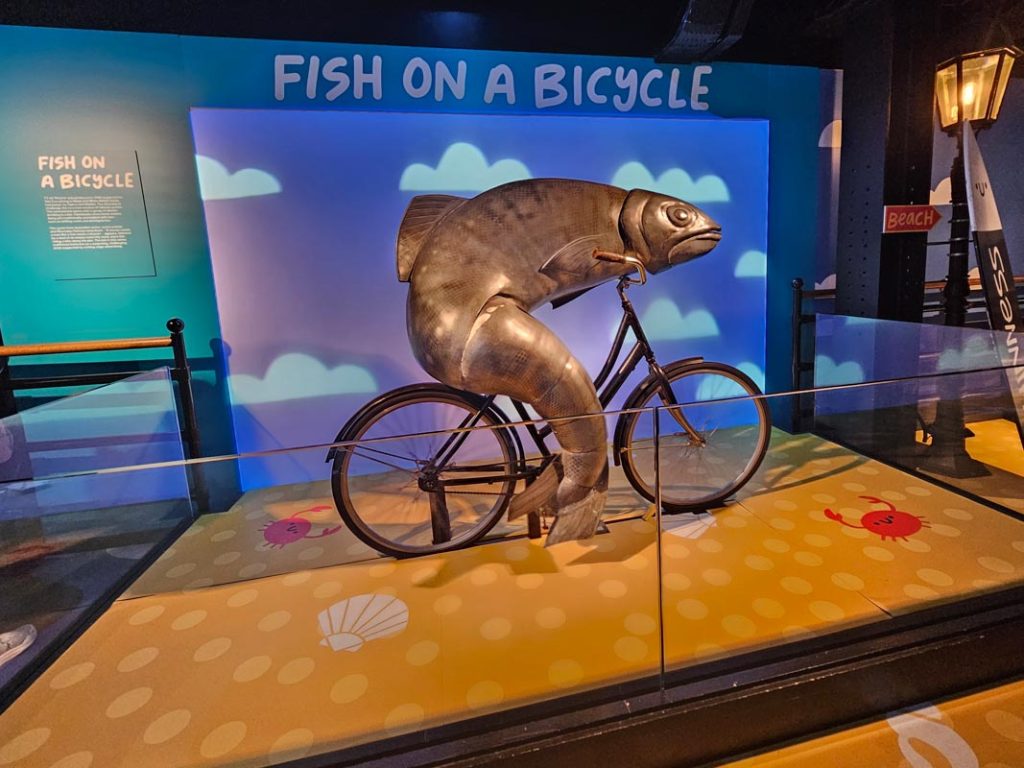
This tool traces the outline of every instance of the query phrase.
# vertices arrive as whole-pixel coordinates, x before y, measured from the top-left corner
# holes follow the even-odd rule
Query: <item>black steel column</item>
[[[934,102],[934,74],[937,21],[932,4],[923,0],[892,1],[874,4],[849,26],[844,42],[843,127],[836,265],[837,281],[836,313],[920,323],[923,300],[927,235],[923,234],[882,235],[884,204],[927,204],[930,193]],[[903,405],[863,413],[834,425],[840,436],[876,455],[896,460],[916,453],[917,407],[913,385],[905,385],[900,392]],[[876,334],[874,354],[880,361],[886,353],[883,335]]]
[[[843,141],[840,175],[839,228],[837,235],[837,313],[920,322],[925,270],[926,234],[881,235],[884,204],[927,203],[930,191],[934,101],[933,89],[937,22],[933,4],[922,0],[906,0],[875,5],[855,21],[844,40]]]

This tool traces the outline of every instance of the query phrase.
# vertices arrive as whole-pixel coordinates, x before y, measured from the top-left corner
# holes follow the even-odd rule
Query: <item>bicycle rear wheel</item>
[[[481,408],[483,399],[439,385],[420,385],[398,389],[375,400],[354,416],[338,436],[338,441],[352,441],[358,444],[333,450],[332,489],[339,513],[356,536],[382,553],[400,557],[441,552],[466,546],[482,538],[501,517],[515,489],[514,473],[517,455],[507,429],[493,411],[484,410],[474,425],[480,428],[461,434],[454,445],[450,441],[454,431],[468,423]],[[429,492],[421,487],[421,479],[446,446],[453,449],[437,479],[443,482],[456,480],[460,483]],[[438,516],[447,520],[438,528]]]
[[[659,474],[655,470],[653,418],[659,418],[659,458],[662,507],[669,512],[696,511],[719,505],[748,482],[760,465],[767,451],[770,435],[770,413],[760,391],[751,379],[739,370],[723,364],[706,362],[688,363],[680,361],[664,368],[673,395],[670,401],[655,383],[630,400],[629,407],[644,408],[668,406],[656,414],[646,413],[627,414],[620,434],[620,458],[625,475],[638,492],[653,502]],[[700,439],[696,441],[683,426],[682,420],[692,427]]]

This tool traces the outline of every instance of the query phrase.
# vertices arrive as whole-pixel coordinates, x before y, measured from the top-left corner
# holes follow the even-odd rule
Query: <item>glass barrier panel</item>
[[[0,651],[9,651],[0,656],[0,691],[19,680],[33,664],[41,663],[85,617],[121,591],[133,571],[192,517],[190,494],[171,380],[164,368],[39,406],[0,420],[0,618]],[[164,466],[130,472],[110,471],[121,467],[171,461]]]
[[[457,404],[409,401],[409,420],[390,410],[371,420],[356,442],[201,462],[202,468],[232,461],[241,477],[257,477],[256,466],[273,478],[290,463],[319,468],[319,478],[299,485],[254,484],[226,511],[201,516],[56,663],[19,698],[3,717],[13,735],[44,726],[55,731],[36,756],[44,762],[89,747],[97,764],[116,764],[128,748],[140,763],[182,765],[202,759],[209,764],[271,763],[405,736],[420,743],[425,728],[481,729],[467,721],[486,714],[491,728],[528,718],[522,708],[572,695],[598,701],[660,689],[661,659],[657,531],[652,500],[657,486],[656,465],[649,464],[632,479],[612,454],[607,477],[602,455],[555,459],[546,443],[530,433],[544,424],[510,425],[490,411],[472,429],[459,429],[473,413]],[[636,456],[653,450],[653,415],[649,412],[590,416],[558,423],[558,433],[615,433],[617,419],[626,418]],[[586,477],[593,472],[593,489],[568,497],[580,535],[589,533],[601,512],[604,524],[597,534],[575,541],[572,517],[553,514],[564,477]],[[445,429],[408,436],[400,432],[409,422],[448,425]],[[567,541],[545,546],[562,525]]]
[[[937,373],[975,371],[1016,365],[1024,362],[1018,350],[1021,340],[1018,335],[983,329],[895,321],[818,313],[815,322],[814,355],[814,387],[821,387],[911,377],[929,376]]]

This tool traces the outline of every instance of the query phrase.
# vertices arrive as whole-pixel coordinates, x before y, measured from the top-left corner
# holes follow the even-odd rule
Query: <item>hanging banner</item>
[[[1014,279],[1001,222],[989,178],[975,137],[969,122],[964,120],[963,132],[965,167],[970,223],[973,234],[981,279],[991,328],[996,331],[997,348],[1007,377],[1016,411],[1018,432],[1024,447],[1024,358],[1020,345],[1021,320]]]

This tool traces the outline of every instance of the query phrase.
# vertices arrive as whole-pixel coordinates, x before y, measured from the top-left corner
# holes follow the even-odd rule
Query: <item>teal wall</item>
[[[211,357],[210,340],[220,336],[201,204],[198,195],[189,119],[190,87],[182,66],[180,39],[169,36],[0,27],[0,65],[5,74],[0,80],[0,176],[0,324],[7,344],[163,335],[165,322],[174,315],[185,319],[189,354],[196,357]],[[151,233],[156,276],[65,280],[67,258],[94,258],[101,263],[106,255],[51,250],[36,159],[39,154],[97,153],[107,151],[137,151]]]
[[[789,375],[789,282],[794,276],[813,274],[819,229],[818,187],[824,156],[818,146],[822,109],[822,73],[816,69],[717,63],[701,76],[707,110],[669,105],[666,91],[674,70],[688,102],[694,67],[670,67],[636,59],[241,40],[9,27],[0,27],[0,205],[0,326],[8,343],[16,343],[160,334],[169,316],[185,318],[190,355],[215,367],[220,334],[189,124],[189,107],[392,110],[502,113],[621,114],[691,118],[749,117],[769,120],[769,206],[767,376],[768,389],[786,389]],[[152,238],[153,277],[106,277],[90,280],[59,280],[61,255],[50,250],[35,160],[37,154],[137,150]],[[570,98],[555,107],[538,108],[534,99],[534,76],[538,66],[563,65],[568,86],[577,65],[585,76],[599,67],[621,68],[626,81],[632,68],[639,78],[655,68],[663,73],[651,83],[660,105],[609,99],[602,104]],[[351,87],[335,101],[328,101],[324,82],[310,99],[303,82],[286,86],[283,99],[275,98],[274,57],[281,54],[327,59],[363,55],[366,67],[379,55],[382,74],[379,100],[369,85],[358,100]],[[403,88],[403,70],[412,58],[446,62],[454,73],[462,60],[468,71],[464,97],[414,98]],[[516,104],[501,96],[488,103],[482,95],[491,68],[504,64],[515,77]],[[600,83],[607,95],[625,94],[607,77]]]

